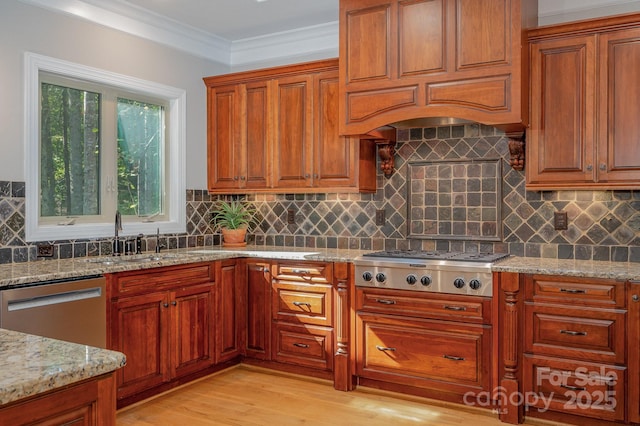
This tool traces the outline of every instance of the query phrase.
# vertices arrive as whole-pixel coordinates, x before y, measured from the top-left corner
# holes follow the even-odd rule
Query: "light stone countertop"
[[[497,272],[509,272],[535,274],[555,275],[623,280],[640,280],[640,263],[626,262],[595,261],[562,259],[537,258],[519,257],[511,257],[500,261],[492,265],[492,271]]]
[[[76,382],[105,374],[124,366],[126,361],[124,354],[117,352],[8,330],[0,329],[0,408],[5,404],[27,397],[62,387]]]
[[[103,274],[160,267],[241,257],[252,257],[282,259],[293,259],[338,262],[348,262],[368,251],[358,250],[298,248],[253,246],[249,246],[241,249],[226,249],[219,246],[170,250],[164,250],[158,255],[151,253],[146,253],[139,255],[115,257],[111,256],[101,257],[87,257],[72,259],[51,260],[47,259],[31,262],[6,264],[0,265],[0,290],[15,285]],[[137,259],[147,259],[138,263]]]

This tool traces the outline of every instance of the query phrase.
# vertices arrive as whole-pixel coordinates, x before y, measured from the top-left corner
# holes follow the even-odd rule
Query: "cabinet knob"
[[[309,179],[310,177],[310,175],[308,174],[306,174],[304,175],[305,179]]]
[[[171,304],[173,306],[177,306],[177,301],[172,301]]]
[[[233,179],[235,181],[239,180],[238,179],[238,176],[234,176]]]
[[[319,176],[317,173],[313,175],[316,180],[317,178],[318,180]]]
[[[632,300],[633,302],[637,302],[640,301],[640,296],[636,294],[632,295]]]
[[[163,302],[163,307],[167,308],[169,305],[169,304],[165,302],[164,304]]]
[[[591,165],[587,165],[586,168],[587,171],[591,171],[593,170],[593,166]]]
[[[601,169],[599,170],[605,171],[607,169],[606,164],[602,163],[603,164],[600,164],[599,168]]]
[[[240,178],[242,181],[246,180],[246,177],[245,176],[241,176]]]

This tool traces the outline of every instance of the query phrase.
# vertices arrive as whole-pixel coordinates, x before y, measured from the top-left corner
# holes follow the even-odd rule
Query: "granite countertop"
[[[252,257],[282,259],[292,259],[337,262],[348,262],[368,251],[360,250],[299,248],[279,247],[249,246],[241,249],[228,249],[218,246],[170,250],[163,250],[160,254],[148,253],[139,255],[115,257],[87,257],[72,259],[51,260],[47,259],[31,262],[4,264],[0,266],[0,290],[14,285],[25,284],[43,281],[56,280],[111,273],[160,267],[241,257]]]
[[[77,382],[111,372],[125,365],[126,360],[124,354],[117,352],[8,330],[0,329],[0,402],[0,406],[27,397],[59,388]]]
[[[510,272],[535,274],[558,275],[581,277],[613,279],[622,280],[640,280],[640,263],[577,260],[565,259],[536,258],[518,257],[510,257],[492,265],[492,271],[497,272]]]

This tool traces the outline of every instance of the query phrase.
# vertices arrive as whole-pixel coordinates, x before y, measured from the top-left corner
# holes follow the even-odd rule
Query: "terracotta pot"
[[[221,230],[223,238],[223,246],[232,247],[241,247],[246,246],[245,238],[247,230],[246,228],[232,229],[222,228]]]

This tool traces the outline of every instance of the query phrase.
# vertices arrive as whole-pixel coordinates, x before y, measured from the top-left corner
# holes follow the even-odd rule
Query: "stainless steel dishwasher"
[[[106,310],[105,279],[102,275],[73,280],[57,280],[16,286],[0,291],[0,328],[13,330],[102,348],[106,348]]]

